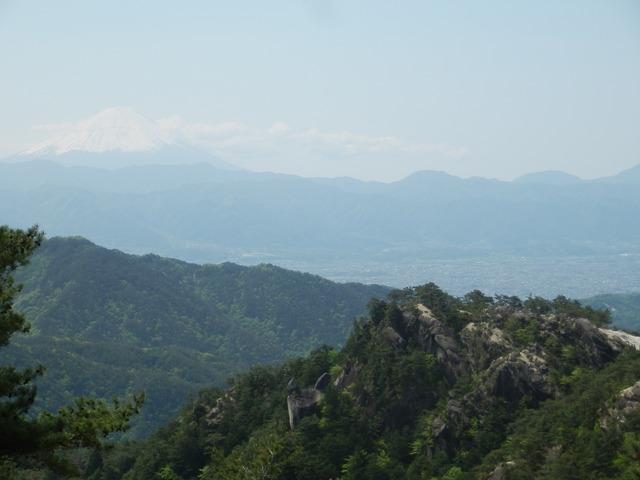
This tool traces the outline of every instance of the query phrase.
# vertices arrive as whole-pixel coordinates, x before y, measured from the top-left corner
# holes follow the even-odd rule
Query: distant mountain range
[[[33,324],[32,335],[17,337],[3,353],[4,358],[23,366],[32,366],[42,362],[49,369],[38,385],[40,408],[55,409],[79,395],[90,395],[108,398],[145,389],[148,398],[143,413],[134,426],[133,436],[154,430],[173,416],[189,395],[208,385],[222,385],[230,375],[260,363],[269,363],[304,353],[323,344],[341,345],[346,338],[355,318],[366,311],[366,305],[372,297],[386,297],[388,287],[335,283],[319,277],[266,265],[247,267],[231,264],[200,266],[151,255],[141,257],[103,248],[81,238],[55,238],[44,242],[27,267],[18,271],[18,280],[26,285],[15,306]]]
[[[434,171],[419,171],[395,183],[367,182],[351,178],[311,178],[240,170],[168,134],[163,126],[126,108],[113,108],[68,127],[48,141],[0,164],[0,224],[27,226],[37,223],[51,236],[81,235],[97,243],[132,253],[155,253],[198,263],[232,261],[245,264],[269,262],[338,279],[403,286],[434,280],[457,295],[474,288],[503,293],[586,296],[601,292],[628,291],[640,283],[640,197],[640,165],[610,177],[586,180],[558,171],[532,173],[510,182],[475,177],[465,179]],[[544,259],[534,263],[543,266],[534,274],[526,263],[529,258]]]
[[[514,182],[519,183],[532,183],[561,186],[576,183],[582,180],[578,177],[562,171],[544,171],[542,172],[537,172],[524,175],[515,179]]]
[[[562,187],[605,185],[640,185],[640,164],[616,175],[592,180],[584,180],[564,172],[536,172],[519,177],[510,182],[474,177],[466,179],[435,171],[419,171],[397,182],[363,181],[348,177],[322,178],[308,178],[284,174],[245,171],[231,166],[220,168],[214,158],[205,153],[185,147],[168,147],[158,152],[67,152],[58,156],[28,157],[13,157],[0,162],[0,189],[29,190],[44,186],[64,187],[114,193],[150,193],[197,185],[212,185],[231,182],[263,182],[279,180],[296,181],[334,188],[346,193],[375,194],[398,194],[403,191],[409,194],[443,193],[453,188],[452,195],[464,190],[481,187],[531,191],[535,186]],[[92,166],[91,155],[106,156],[102,158],[120,158],[116,164],[131,160],[134,165],[119,168],[107,169]],[[77,159],[81,165],[63,165],[64,159]],[[138,166],[129,154],[142,160]]]
[[[0,163],[0,222],[15,225],[40,224],[51,235],[80,234],[105,245],[137,252],[154,252],[203,261],[218,261],[226,256],[259,252],[278,256],[286,251],[295,256],[313,254],[348,256],[355,254],[379,255],[410,250],[436,256],[505,252],[521,255],[558,254],[584,254],[596,252],[628,253],[639,249],[640,238],[640,196],[639,167],[596,181],[577,181],[563,185],[522,182],[506,182],[477,178],[463,179],[440,172],[421,171],[394,183],[361,182],[353,179],[310,179],[293,176],[217,169],[209,164],[146,166],[109,170],[80,167],[62,167],[48,161]]]

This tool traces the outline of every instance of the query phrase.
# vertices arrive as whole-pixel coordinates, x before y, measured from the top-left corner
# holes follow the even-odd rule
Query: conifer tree
[[[80,447],[100,447],[104,437],[113,432],[125,430],[131,417],[138,411],[143,401],[143,395],[134,396],[131,401],[123,402],[116,399],[111,404],[102,400],[79,398],[70,406],[62,408],[55,414],[43,412],[36,416],[29,413],[36,397],[36,388],[32,381],[44,372],[44,366],[38,366],[21,370],[11,365],[0,365],[0,476],[9,477],[19,467],[39,468],[44,465],[58,472],[73,472],[71,464],[64,459],[65,450]],[[21,288],[15,281],[13,274],[17,268],[26,264],[30,256],[43,240],[43,234],[36,226],[23,230],[0,226],[0,348],[6,347],[15,333],[28,333],[30,326],[24,316],[13,309],[15,299]]]

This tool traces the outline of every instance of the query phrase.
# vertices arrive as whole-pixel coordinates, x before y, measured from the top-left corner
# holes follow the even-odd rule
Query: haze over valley
[[[552,171],[527,174],[508,182],[478,177],[462,178],[435,171],[418,171],[396,182],[368,182],[349,177],[313,178],[241,169],[194,146],[169,137],[158,124],[128,108],[110,108],[81,122],[65,133],[0,163],[0,217],[5,223],[25,227],[37,222],[49,236],[81,235],[101,245],[137,254],[153,253],[199,263],[235,262],[245,264],[271,263],[298,270],[312,272],[339,281],[355,281],[403,287],[434,279],[451,293],[462,294],[472,289],[521,295],[535,294],[551,297],[562,293],[580,297],[602,293],[635,291],[640,283],[640,223],[635,220],[640,212],[640,165],[607,177],[585,180],[562,172]]]

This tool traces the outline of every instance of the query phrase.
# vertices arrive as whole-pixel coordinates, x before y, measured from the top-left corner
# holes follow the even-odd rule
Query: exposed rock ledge
[[[317,407],[323,395],[323,391],[331,382],[331,378],[329,374],[325,372],[316,380],[313,388],[300,389],[293,378],[289,381],[287,388],[288,389],[287,404],[290,428],[293,430],[301,418],[312,413]]]
[[[637,336],[621,331],[600,328],[600,331],[607,337],[608,341],[614,345],[611,346],[621,346],[632,347],[636,349],[640,350],[640,336]]]

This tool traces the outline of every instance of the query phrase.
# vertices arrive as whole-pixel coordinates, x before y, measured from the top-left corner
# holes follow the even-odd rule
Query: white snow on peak
[[[70,125],[63,129],[62,133],[41,144],[35,146],[23,152],[23,155],[58,155],[73,151],[79,151],[100,153],[113,151],[130,152],[139,152],[159,150],[164,147],[176,144],[164,130],[154,121],[138,113],[130,107],[111,107],[75,124]]]

